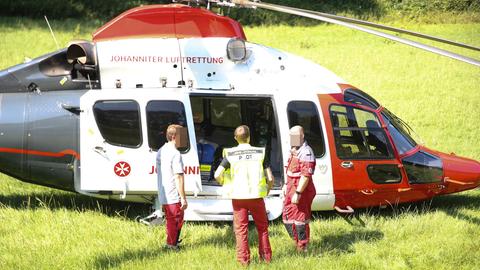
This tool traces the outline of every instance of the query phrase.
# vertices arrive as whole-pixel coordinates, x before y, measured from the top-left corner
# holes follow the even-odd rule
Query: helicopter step
[[[195,198],[188,198],[188,207],[185,212],[185,220],[199,221],[212,220],[218,221],[221,220],[226,221],[233,220],[233,211],[232,206],[231,199],[226,199],[212,198],[207,199],[200,197]],[[278,197],[269,196],[264,199],[268,217],[269,220],[273,220],[277,218],[281,215],[282,211],[282,199]]]

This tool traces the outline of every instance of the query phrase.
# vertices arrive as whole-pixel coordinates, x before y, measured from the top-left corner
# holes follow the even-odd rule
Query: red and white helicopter
[[[142,6],[126,11],[97,30],[90,41],[73,42],[69,47],[4,70],[0,72],[0,171],[23,181],[102,198],[154,203],[157,192],[155,160],[156,151],[165,141],[164,131],[170,123],[179,123],[188,129],[187,143],[181,150],[185,166],[186,189],[189,196],[189,206],[185,218],[189,220],[228,220],[232,218],[231,204],[221,196],[221,187],[213,180],[212,173],[220,160],[222,149],[234,145],[233,129],[242,123],[251,127],[253,145],[266,147],[276,181],[275,187],[265,200],[270,220],[279,217],[282,209],[281,186],[285,177],[285,167],[290,148],[288,131],[291,126],[300,125],[304,127],[307,140],[315,152],[317,165],[313,178],[317,193],[312,206],[313,210],[336,210],[343,213],[350,213],[359,208],[425,200],[434,196],[472,189],[480,186],[480,162],[439,152],[418,144],[412,137],[408,125],[364,92],[349,84],[328,70],[308,60],[268,47],[248,42],[241,25],[233,19],[215,14],[207,9],[180,4]],[[476,50],[480,49],[472,46],[372,23],[321,13],[250,1],[234,0],[230,1],[208,1],[207,5],[254,7],[280,11],[338,24],[377,35],[479,66],[478,60],[387,34],[361,25],[410,34]],[[194,4],[200,1],[186,1]]]

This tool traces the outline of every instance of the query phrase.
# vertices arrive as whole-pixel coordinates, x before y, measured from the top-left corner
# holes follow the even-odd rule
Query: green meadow
[[[99,200],[83,196],[27,184],[0,174],[0,269],[229,269],[240,268],[235,261],[235,246],[231,223],[187,222],[182,232],[184,245],[182,252],[174,253],[163,250],[165,226],[148,227],[136,222],[135,217],[149,214],[149,206]],[[372,95],[384,106],[411,125],[421,142],[432,149],[480,160],[480,68],[362,33],[336,26],[320,25],[307,27],[275,26],[245,28],[248,40],[302,56],[326,67],[350,83]],[[346,219],[333,212],[317,212],[311,225],[312,244],[309,253],[305,255],[296,254],[280,220],[273,221],[269,229],[274,258],[271,266],[258,263],[256,233],[252,227],[250,243],[253,257],[252,269],[480,269],[480,189],[471,191],[439,197],[425,202],[395,206],[385,209],[372,208],[358,210],[356,215]],[[25,57],[34,58],[57,48],[44,21],[18,18],[0,18],[0,70],[24,61]],[[408,29],[480,46],[480,24],[416,24],[403,22],[393,25]],[[61,48],[73,39],[91,39],[91,33],[102,23],[71,20],[50,21]],[[480,59],[480,53],[445,45],[440,47]]]

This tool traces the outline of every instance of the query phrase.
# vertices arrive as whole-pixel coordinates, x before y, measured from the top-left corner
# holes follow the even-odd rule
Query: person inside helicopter
[[[267,158],[270,162],[274,175],[279,177],[283,172],[282,167],[280,146],[277,138],[276,123],[271,99],[267,98],[251,97],[229,97],[191,96],[192,111],[194,120],[195,130],[202,182],[207,185],[217,185],[213,177],[215,171],[222,159],[222,154],[224,147],[233,147],[236,143],[234,139],[231,135],[233,131],[238,125],[245,124],[251,126],[251,145],[265,147],[267,150]]]

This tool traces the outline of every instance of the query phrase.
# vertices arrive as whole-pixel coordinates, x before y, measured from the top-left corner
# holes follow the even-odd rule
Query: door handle
[[[107,153],[106,155],[106,151],[103,147],[99,146],[96,146],[94,149],[95,152],[99,154],[106,159],[109,160]]]
[[[96,152],[101,152],[105,153],[107,151],[105,150],[104,149],[104,148],[100,146],[97,146],[94,148]]]
[[[361,193],[365,195],[372,195],[377,192],[375,191],[377,190],[371,189],[364,189],[359,191],[361,192]]]
[[[353,168],[354,165],[353,162],[349,161],[344,161],[341,163],[341,167],[343,168],[350,169],[348,168]]]

